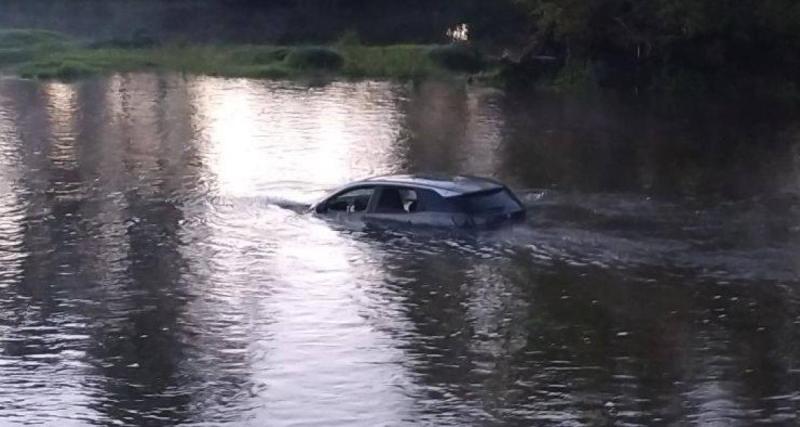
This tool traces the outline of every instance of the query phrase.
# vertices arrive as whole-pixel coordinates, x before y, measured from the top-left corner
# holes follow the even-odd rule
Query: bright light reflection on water
[[[396,137],[399,116],[395,110],[399,95],[386,83],[333,84],[322,88],[285,88],[269,83],[247,80],[233,80],[220,84],[208,79],[200,79],[188,84],[188,92],[197,105],[197,115],[193,118],[201,130],[198,136],[206,145],[209,168],[217,177],[221,195],[233,197],[250,197],[258,195],[273,195],[297,196],[308,188],[330,188],[354,178],[399,170],[399,158],[392,150]],[[376,130],[374,123],[383,123]]]

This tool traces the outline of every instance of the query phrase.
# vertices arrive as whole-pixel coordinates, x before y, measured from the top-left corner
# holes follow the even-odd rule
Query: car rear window
[[[469,213],[480,213],[507,212],[521,209],[521,205],[507,189],[502,188],[495,190],[465,195],[457,197],[457,201],[463,210]]]

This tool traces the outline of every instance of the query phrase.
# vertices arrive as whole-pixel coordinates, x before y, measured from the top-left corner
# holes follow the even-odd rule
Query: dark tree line
[[[543,45],[558,50],[567,58],[599,58],[618,57],[637,62],[679,63],[683,65],[705,68],[728,66],[751,68],[765,66],[786,65],[797,66],[800,43],[800,2],[793,0],[514,0],[525,9],[535,29],[533,49],[543,49]]]
[[[442,42],[446,28],[461,22],[470,22],[473,37],[478,41],[505,43],[522,43],[529,40],[577,57],[610,54],[623,54],[640,59],[684,56],[700,53],[707,62],[728,60],[756,52],[795,61],[797,48],[800,44],[800,2],[793,0],[380,0],[4,0],[0,13],[0,26],[38,26],[87,35],[125,35],[138,29],[165,36],[179,36],[200,40],[215,39],[239,41],[327,41],[349,30],[358,32],[365,40],[373,42]]]
[[[165,39],[180,38],[189,41],[276,42],[321,42],[334,40],[346,32],[357,32],[363,41],[371,43],[432,43],[444,41],[446,28],[462,22],[471,22],[475,34],[486,40],[506,42],[519,39],[528,23],[523,9],[509,1],[459,0],[164,0],[4,0],[0,13],[0,26],[48,28],[96,38],[121,37],[137,32],[146,33]]]

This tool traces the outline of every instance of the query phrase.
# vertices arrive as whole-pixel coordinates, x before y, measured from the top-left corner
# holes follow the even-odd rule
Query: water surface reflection
[[[433,83],[337,82],[311,88],[289,83],[134,73],[66,84],[0,79],[0,351],[0,419],[7,423],[161,425],[403,425],[557,425],[796,422],[798,290],[798,124],[780,115],[765,117],[745,108],[679,113],[637,106],[623,100],[542,95],[523,97],[490,89]],[[302,214],[303,206],[343,182],[369,175],[410,171],[464,172],[500,177],[518,189],[531,213],[528,224],[491,233],[380,231],[345,228]]]

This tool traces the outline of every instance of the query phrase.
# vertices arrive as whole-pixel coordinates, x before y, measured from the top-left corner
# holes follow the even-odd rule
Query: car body
[[[525,209],[517,197],[503,184],[493,179],[467,176],[396,175],[374,177],[351,183],[336,190],[310,208],[314,214],[344,221],[358,221],[368,224],[382,225],[387,224],[403,224],[421,226],[472,228],[491,227],[525,219]]]

